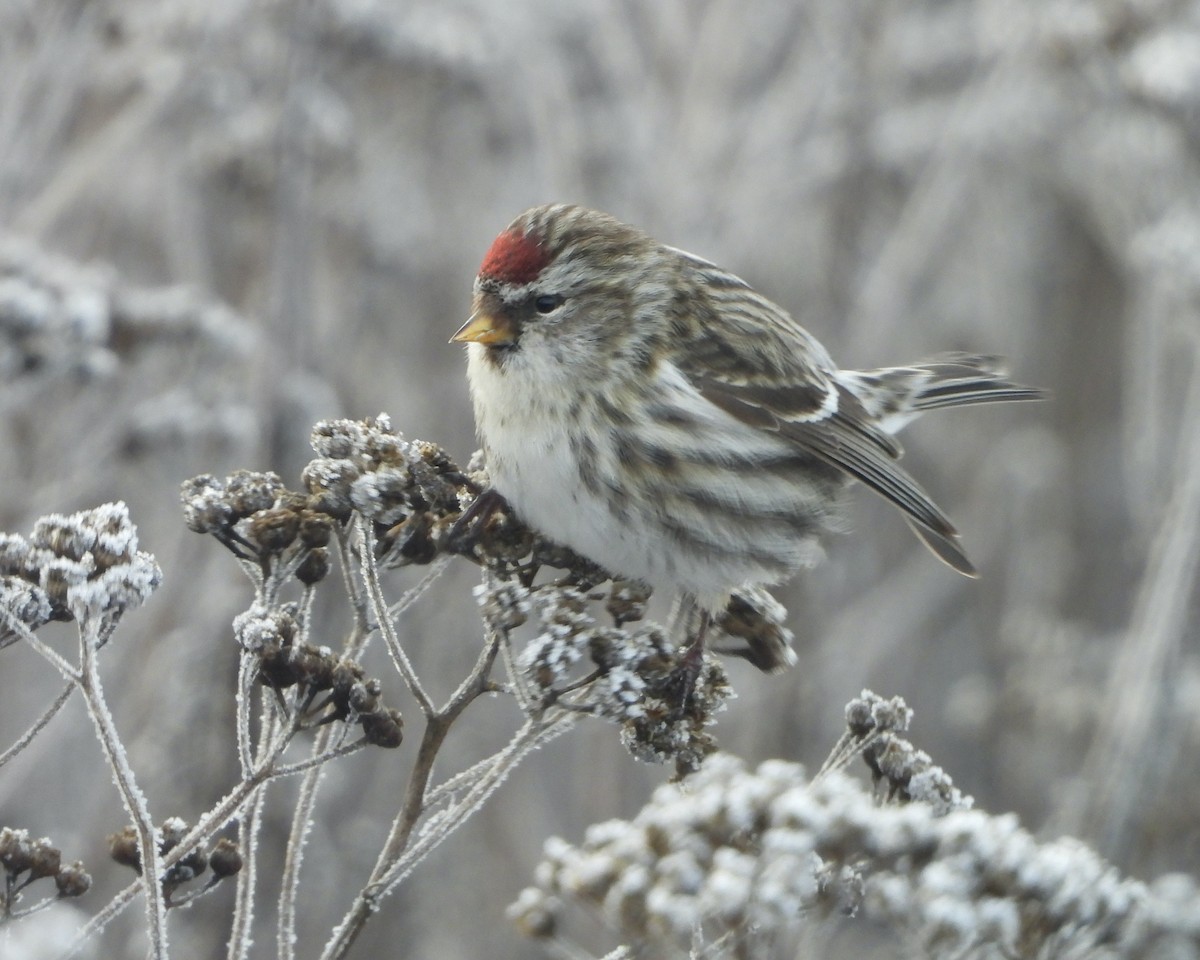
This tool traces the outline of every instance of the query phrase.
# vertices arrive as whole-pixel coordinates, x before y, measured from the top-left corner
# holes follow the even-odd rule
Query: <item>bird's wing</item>
[[[743,282],[700,260],[710,272],[705,277],[711,303],[693,304],[695,323],[681,324],[674,330],[679,339],[671,359],[705,399],[743,423],[776,433],[800,449],[862,482],[901,509],[913,530],[939,558],[966,576],[976,575],[951,522],[913,478],[896,462],[902,449],[892,437],[878,429],[858,399],[832,377],[835,368],[824,348],[782,309],[754,292]]]

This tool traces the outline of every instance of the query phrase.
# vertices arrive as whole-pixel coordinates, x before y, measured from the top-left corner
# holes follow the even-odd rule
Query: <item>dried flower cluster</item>
[[[479,488],[465,476],[438,445],[422,441],[410,441],[392,431],[386,415],[362,421],[334,420],[317,423],[311,439],[317,456],[303,471],[303,481],[317,509],[344,523],[356,512],[372,523],[378,546],[378,558],[387,566],[430,563],[444,547],[452,524],[461,514],[463,498]]]
[[[300,632],[296,604],[287,603],[269,612],[253,607],[234,620],[234,634],[242,649],[258,659],[260,682],[278,693],[295,688],[299,720],[313,726],[336,722],[360,725],[365,743],[386,748],[397,748],[402,741],[403,722],[399,711],[382,704],[382,684],[378,679],[366,676],[364,670],[354,659],[336,654],[330,648],[296,642]]]
[[[162,886],[165,903],[168,908],[182,906],[209,891],[223,880],[240,873],[243,865],[243,858],[237,844],[227,838],[221,838],[207,852],[197,847],[188,851],[167,868],[162,877]],[[131,825],[108,837],[110,857],[116,862],[131,869],[140,876],[143,871],[136,832]],[[158,852],[165,857],[177,847],[188,832],[187,822],[177,817],[167,818],[159,830]],[[181,888],[207,873],[211,873],[205,882],[181,893]]]
[[[684,654],[656,623],[641,623],[649,591],[644,585],[617,580],[605,592],[574,584],[570,572],[565,580],[529,587],[517,580],[495,578],[476,589],[486,622],[506,635],[530,620],[537,633],[525,643],[516,661],[522,694],[530,711],[556,706],[610,720],[620,725],[622,741],[636,758],[651,762],[674,761],[680,775],[693,771],[716,744],[709,729],[732,692],[720,663],[707,656],[689,697],[682,694]],[[612,619],[612,626],[601,625],[595,617],[602,603]],[[593,573],[590,565],[581,572],[582,579]]]
[[[5,874],[5,882],[0,891],[0,925],[9,918],[26,915],[47,905],[55,899],[82,896],[91,887],[91,879],[80,861],[68,864],[63,864],[61,852],[48,838],[33,839],[25,829],[0,828],[0,864]],[[28,886],[42,879],[53,879],[57,892],[55,897],[50,897],[31,907],[18,911],[17,906]]]
[[[661,762],[674,759],[681,773],[692,770],[715,745],[709,728],[731,692],[718,661],[707,657],[689,696],[680,645],[656,624],[642,623],[650,593],[645,584],[614,580],[606,591],[597,591],[610,574],[580,556],[538,537],[514,519],[499,499],[483,493],[487,476],[476,463],[464,472],[435,444],[405,439],[381,416],[362,421],[336,420],[317,423],[311,440],[317,456],[302,472],[306,494],[288,490],[276,474],[240,471],[222,480],[207,474],[185,482],[182,494],[186,524],[193,531],[212,534],[244,562],[259,586],[260,598],[234,625],[241,647],[260,659],[259,679],[277,690],[304,683],[300,703],[311,704],[315,693],[329,692],[327,721],[355,716],[374,743],[399,744],[399,715],[363,708],[377,703],[378,683],[364,680],[356,662],[304,643],[304,616],[296,605],[282,602],[278,588],[289,575],[312,587],[327,574],[331,538],[346,542],[354,517],[370,525],[376,560],[383,566],[426,564],[449,552],[469,557],[488,571],[477,594],[486,622],[514,643],[512,632],[533,618],[538,629],[518,657],[520,700],[527,711],[542,712],[552,706],[610,719],[621,725],[623,740],[636,757]],[[728,652],[745,656],[765,669],[776,669],[794,660],[782,607],[763,591],[743,591],[717,621],[713,633],[730,641]],[[612,626],[600,626],[593,604],[606,608]],[[559,573],[552,581],[537,582],[546,569]]]
[[[324,578],[329,566],[327,546],[331,537],[332,521],[326,514],[315,508],[311,498],[287,490],[277,474],[240,470],[223,479],[207,474],[184,481],[182,490],[185,524],[194,532],[211,534],[241,559],[258,564],[264,576],[285,571],[307,585]]]
[[[861,755],[871,771],[875,786],[886,785],[886,800],[903,803],[917,801],[927,804],[939,815],[958,809],[970,809],[974,799],[960,792],[943,769],[933,763],[929,755],[898,735],[907,730],[912,718],[912,712],[902,698],[883,699],[869,690],[864,690],[848,703],[845,710],[847,730],[839,740],[823,767],[823,771],[845,766],[853,757]]]
[[[399,711],[382,704],[382,682],[367,676],[357,660],[305,642],[304,616],[298,604],[281,599],[280,590],[291,577],[310,588],[324,579],[330,568],[329,545],[336,532],[343,537],[345,519],[341,507],[321,487],[308,495],[288,490],[276,473],[238,471],[223,480],[206,474],[184,482],[182,493],[185,522],[195,532],[211,534],[242,560],[258,586],[258,600],[234,620],[234,634],[242,650],[256,660],[259,682],[279,694],[289,690],[294,693],[295,719],[299,725],[319,725],[338,721],[361,726],[365,743],[392,749],[402,742],[402,721]]]
[[[181,495],[186,525],[195,532],[212,534],[240,558],[258,563],[266,573],[286,568],[307,584],[317,583],[329,571],[328,545],[334,528],[343,531],[356,514],[370,521],[377,545],[377,558],[386,566],[428,563],[446,549],[451,526],[462,514],[462,502],[478,493],[479,486],[461,471],[438,445],[422,441],[410,441],[392,430],[385,414],[361,421],[329,420],[316,423],[310,440],[317,455],[304,469],[302,479],[306,492],[290,491],[276,474],[240,470],[222,480],[206,474],[184,482]]]
[[[204,341],[221,350],[244,350],[249,341],[248,326],[228,308],[203,300],[183,288],[136,289],[119,284],[114,271],[82,265],[49,254],[16,237],[4,236],[0,238],[0,375],[6,382],[29,377],[85,379],[109,376],[117,367],[123,354],[154,341],[176,344],[191,341]]]
[[[31,631],[51,620],[95,621],[109,630],[126,610],[140,606],[161,582],[162,573],[152,555],[138,550],[137,533],[124,503],[117,502],[69,515],[52,514],[39,518],[28,538],[0,533],[0,645],[12,641],[21,627]]]
[[[932,958],[1195,956],[1200,944],[1200,894],[1187,878],[1170,877],[1150,886],[1122,877],[1082,843],[1069,838],[1040,843],[1012,818],[959,808],[944,814],[925,802],[883,803],[842,771],[832,771],[810,781],[798,764],[770,760],[752,771],[731,755],[717,754],[683,784],[661,786],[633,820],[593,825],[579,847],[556,838],[548,841],[535,881],[510,908],[510,915],[527,935],[561,942],[570,901],[599,911],[638,956],[671,957],[702,956],[775,957],[834,934],[841,917],[859,912],[894,929],[913,952]]]

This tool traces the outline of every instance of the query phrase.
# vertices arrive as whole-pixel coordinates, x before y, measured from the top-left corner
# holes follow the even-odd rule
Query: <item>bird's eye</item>
[[[564,302],[564,297],[557,295],[542,295],[537,297],[533,304],[538,313],[547,314],[551,313],[555,310]]]

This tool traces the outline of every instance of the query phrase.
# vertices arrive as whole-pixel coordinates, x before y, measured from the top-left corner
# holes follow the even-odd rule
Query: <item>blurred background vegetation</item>
[[[730,664],[738,697],[717,728],[722,745],[752,761],[776,755],[817,767],[843,726],[842,705],[863,687],[906,698],[917,714],[912,736],[988,811],[1012,810],[1046,836],[1075,833],[1135,875],[1200,871],[1200,659],[1196,628],[1200,519],[1200,11],[1175,0],[655,0],[301,0],[8,0],[0,19],[0,530],[25,533],[36,516],[123,498],[167,580],[105,651],[109,692],[155,816],[193,818],[219,796],[236,766],[231,730],[236,653],[228,621],[251,597],[231,558],[180,524],[178,484],[195,473],[274,468],[295,487],[315,419],[387,412],[406,435],[438,441],[463,463],[475,448],[461,350],[445,341],[466,316],[472,276],[492,236],[527,205],[555,199],[595,206],[732,269],[795,314],[845,366],[878,366],[952,349],[1004,354],[1019,379],[1053,390],[1053,403],[930,415],[906,433],[907,464],[956,520],[982,577],[971,583],[934,562],[889,507],[862,494],[826,565],[779,589],[798,639],[799,666],[776,678]],[[669,771],[638,766],[599,723],[564,738],[540,754],[386,906],[357,947],[363,956],[518,957],[531,950],[502,918],[552,832],[576,838],[591,821],[632,814]],[[0,776],[0,822],[52,837],[95,875],[94,906],[128,879],[104,863],[104,839],[124,818],[77,702]],[[302,929],[320,943],[370,868],[411,759],[404,750],[359,755],[331,771],[307,860]],[[459,563],[401,626],[418,669],[443,696],[474,660],[480,640],[471,566]],[[59,678],[20,645],[0,652],[0,743],[11,744],[58,689]],[[460,767],[502,744],[518,713],[498,699],[458,728],[450,751]],[[220,956],[226,908],[208,901],[172,920],[186,956]],[[140,953],[140,910],[129,913],[130,956]]]

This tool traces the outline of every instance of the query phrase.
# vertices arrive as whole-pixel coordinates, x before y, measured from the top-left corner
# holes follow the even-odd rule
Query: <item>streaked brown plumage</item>
[[[907,366],[867,371],[840,371],[822,346],[787,313],[736,276],[698,257],[667,246],[605,214],[558,203],[523,212],[493,243],[475,280],[474,313],[453,339],[469,343],[468,370],[478,427],[494,487],[529,525],[613,571],[694,597],[704,610],[720,609],[739,585],[774,583],[818,559],[821,537],[838,524],[840,494],[853,478],[895,503],[915,532],[937,556],[964,575],[974,572],[950,520],[901,466],[894,432],[924,410],[964,404],[1038,398],[1041,392],[1012,382],[992,358],[950,355]]]

